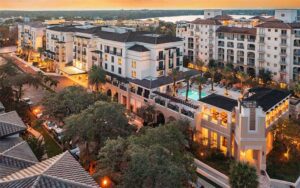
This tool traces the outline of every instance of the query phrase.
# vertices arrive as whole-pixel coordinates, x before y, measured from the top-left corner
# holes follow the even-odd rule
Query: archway
[[[165,124],[165,119],[164,115],[160,112],[157,114],[157,118],[155,119],[157,119],[157,123],[158,125],[163,124]]]
[[[107,96],[110,97],[112,96],[112,92],[109,88],[107,91]]]
[[[116,102],[118,102],[118,93],[116,92],[113,97],[113,101]]]

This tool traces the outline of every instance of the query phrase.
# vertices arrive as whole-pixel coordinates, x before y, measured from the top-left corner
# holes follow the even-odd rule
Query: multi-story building
[[[232,90],[228,91],[228,95],[224,96],[224,88],[217,86],[213,92],[208,85],[203,88],[200,101],[197,87],[192,84],[186,101],[186,79],[199,75],[198,71],[183,68],[183,63],[184,41],[177,37],[156,34],[145,32],[139,32],[129,28],[107,27],[84,27],[67,26],[66,29],[50,28],[46,31],[55,35],[56,30],[72,33],[72,64],[65,65],[63,72],[68,73],[65,68],[74,67],[84,73],[94,65],[101,66],[106,72],[106,83],[102,88],[104,92],[114,100],[124,105],[126,109],[138,114],[141,107],[150,104],[155,105],[156,112],[155,119],[156,123],[163,123],[178,119],[188,119],[197,131],[194,137],[195,141],[201,142],[205,145],[218,148],[226,154],[240,160],[248,161],[259,169],[266,170],[266,156],[272,147],[272,136],[269,131],[279,118],[287,116],[289,107],[289,93],[282,91],[263,88],[250,89],[242,99],[239,91]],[[258,39],[254,28],[224,27],[218,20],[197,20],[200,24],[199,31],[194,27],[192,40],[202,40],[203,46],[198,47],[202,51],[195,53],[204,59],[217,58],[218,54],[214,50],[224,49],[224,55],[223,59],[234,63],[240,61],[242,67],[255,69],[256,49],[255,43]],[[180,72],[175,79],[175,89],[173,85],[174,79],[170,74],[174,68]],[[181,32],[191,31],[188,25],[186,29],[182,28]],[[65,35],[62,34],[58,37],[60,42]],[[217,35],[210,36],[210,30]],[[187,49],[196,52],[195,47]],[[236,59],[239,52],[240,59]],[[219,42],[224,42],[223,47]]]
[[[20,50],[26,46],[30,47],[34,50],[36,51],[40,48],[44,46],[45,42],[45,32],[46,26],[39,22],[31,22],[29,23],[19,24],[18,27],[18,49]]]
[[[184,48],[184,53],[191,60],[195,61],[197,58],[207,62],[211,59],[217,60],[220,64],[229,63],[233,63],[235,67],[250,74],[257,74],[260,69],[265,69],[272,72],[274,80],[283,84],[289,84],[299,80],[300,69],[299,68],[299,27],[300,25],[297,21],[297,10],[275,10],[275,17],[266,18],[257,16],[250,19],[247,25],[240,24],[239,21],[232,21],[229,16],[219,14],[214,17],[209,17],[206,19],[197,19],[194,21],[186,24],[180,23],[177,27],[177,36],[183,38],[185,43]],[[205,14],[215,15],[215,12],[207,11]]]

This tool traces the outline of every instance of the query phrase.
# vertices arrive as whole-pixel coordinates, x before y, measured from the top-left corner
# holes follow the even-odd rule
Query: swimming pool
[[[188,93],[188,98],[194,100],[198,100],[199,98],[199,94],[198,90],[194,90],[190,89]],[[186,90],[184,89],[182,89],[178,91],[178,94],[183,97],[187,96],[186,95]],[[201,93],[201,98],[203,98],[207,96],[207,95],[203,90]]]

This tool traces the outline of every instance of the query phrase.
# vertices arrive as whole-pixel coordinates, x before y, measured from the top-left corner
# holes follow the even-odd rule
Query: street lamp
[[[106,176],[101,179],[101,183],[100,183],[102,188],[107,188],[111,186],[111,182],[109,178]]]

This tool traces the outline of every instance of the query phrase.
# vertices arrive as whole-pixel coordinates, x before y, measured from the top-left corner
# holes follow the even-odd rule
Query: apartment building
[[[274,80],[283,84],[291,84],[299,79],[299,44],[299,28],[300,24],[297,21],[297,10],[275,10],[275,17],[264,17],[258,16],[250,18],[247,24],[243,24],[226,15],[218,15],[204,19],[196,19],[195,21],[185,24],[181,23],[177,25],[177,36],[184,39],[184,53],[191,60],[195,61],[197,58],[207,62],[211,59],[217,60],[220,64],[229,63],[233,63],[236,68],[242,71],[249,73],[250,75],[257,74],[260,69],[265,69],[272,72]],[[209,14],[214,15],[218,13],[207,11],[205,15]]]
[[[217,58],[219,49],[214,46],[222,46],[219,42],[224,42],[224,54],[222,63],[226,61],[238,61],[236,57],[230,54],[240,54],[241,67],[252,68],[256,72],[256,48],[255,43],[258,39],[255,28],[224,27],[218,20],[196,20],[202,24],[191,38],[199,41],[201,51],[197,52],[194,47],[184,46],[186,40],[176,37],[136,31],[134,29],[118,27],[78,27],[72,26],[47,29],[47,32],[54,34],[58,29],[60,33],[70,33],[73,40],[69,47],[72,51],[72,64],[66,65],[61,71],[67,74],[71,73],[65,70],[71,67],[81,70],[80,74],[85,74],[94,65],[100,66],[107,72],[106,83],[101,89],[115,101],[125,106],[129,111],[139,114],[139,109],[146,104],[154,104],[156,110],[155,121],[162,124],[177,119],[187,119],[196,130],[194,140],[210,147],[217,147],[227,155],[234,157],[238,160],[247,161],[264,171],[266,167],[266,156],[272,147],[272,137],[270,130],[280,117],[288,116],[289,102],[289,94],[283,91],[263,88],[255,88],[248,90],[244,98],[241,98],[241,92],[232,90],[228,91],[228,95],[224,96],[224,88],[216,87],[212,92],[209,86],[203,87],[201,100],[197,98],[199,94],[197,88],[194,84],[189,85],[190,91],[186,101],[186,78],[192,78],[199,75],[199,71],[183,68],[183,53],[185,48],[205,59]],[[173,86],[174,79],[170,74],[174,68],[180,71],[175,80],[175,90]],[[231,41],[232,34],[240,36]],[[194,32],[188,29],[181,29],[182,34],[187,31]],[[60,35],[59,40],[66,35]],[[194,58],[194,53],[188,57]],[[210,33],[219,33],[211,36]],[[231,46],[241,47],[236,49]]]
[[[20,50],[26,46],[32,47],[35,51],[44,46],[45,42],[45,34],[46,26],[44,25],[40,22],[28,22],[30,23],[19,24],[18,27],[18,50]]]

